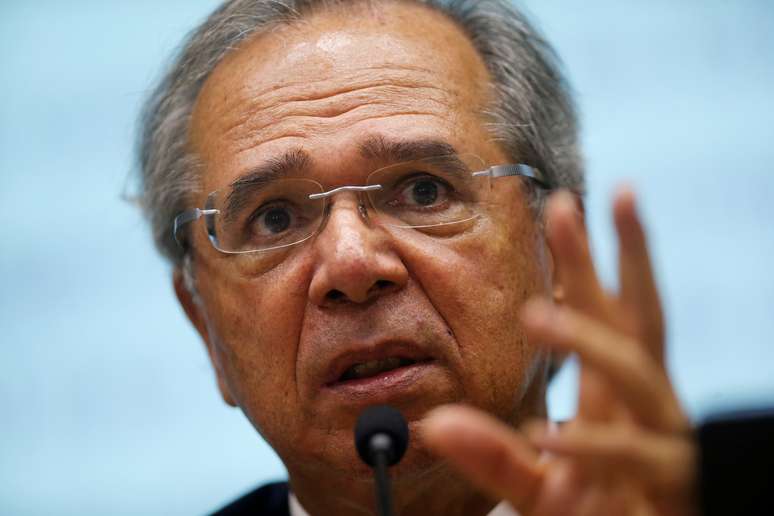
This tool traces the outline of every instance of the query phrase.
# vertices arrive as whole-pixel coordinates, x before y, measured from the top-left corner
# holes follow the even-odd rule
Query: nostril
[[[391,281],[387,280],[377,280],[370,288],[367,295],[369,298],[375,295],[386,293],[391,291],[395,285],[395,283]]]
[[[388,280],[379,280],[375,283],[374,288],[377,290],[383,290],[388,288],[392,286],[393,284],[394,283]]]
[[[331,300],[337,301],[344,297],[344,293],[338,290],[334,289],[327,293],[326,297]]]
[[[396,285],[394,282],[387,280],[378,280],[373,283],[371,287],[362,299],[364,301],[381,292],[387,291]],[[326,295],[326,299],[330,301],[340,301],[352,299],[355,300],[361,299],[359,295],[351,296],[344,292],[338,289],[331,289]]]

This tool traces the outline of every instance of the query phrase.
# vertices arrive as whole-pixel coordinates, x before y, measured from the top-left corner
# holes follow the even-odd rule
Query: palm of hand
[[[473,409],[459,407],[438,409],[428,420],[425,433],[428,444],[484,490],[511,503],[525,516],[690,516],[696,514],[693,492],[695,454],[690,435],[690,426],[679,405],[665,370],[663,317],[643,231],[635,211],[633,194],[623,191],[615,201],[614,214],[619,240],[619,292],[614,295],[603,290],[593,266],[585,233],[572,196],[564,193],[554,196],[548,207],[547,235],[562,288],[559,305],[536,299],[526,305],[521,318],[531,339],[559,353],[578,353],[581,365],[578,411],[576,418],[557,429],[540,422],[526,423],[519,432]]]

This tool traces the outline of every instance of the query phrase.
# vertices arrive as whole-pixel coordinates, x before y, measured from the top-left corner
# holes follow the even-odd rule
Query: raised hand
[[[499,499],[507,500],[524,516],[691,516],[697,513],[694,491],[696,454],[689,423],[681,409],[670,382],[664,364],[664,326],[662,312],[642,226],[637,215],[633,192],[623,189],[614,200],[614,216],[619,242],[619,293],[605,292],[595,271],[582,219],[573,196],[563,191],[552,196],[547,207],[547,236],[565,296],[559,305],[540,299],[531,300],[522,310],[522,321],[531,340],[562,354],[577,353],[581,364],[578,412],[576,418],[560,427],[533,420],[517,430],[477,410],[459,406],[442,407],[430,413],[423,427],[423,436],[428,446],[469,477],[472,482]]]

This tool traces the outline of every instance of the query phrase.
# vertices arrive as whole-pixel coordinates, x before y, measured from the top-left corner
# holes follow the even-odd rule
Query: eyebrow
[[[376,134],[368,137],[358,145],[360,155],[365,159],[398,162],[409,161],[439,156],[449,156],[458,154],[456,149],[446,141],[432,138],[412,140],[392,140]]]
[[[311,162],[310,154],[299,148],[287,150],[281,157],[271,158],[264,163],[252,169],[247,173],[234,181],[230,184],[231,190],[227,196],[224,220],[231,221],[251,197],[254,192],[260,190],[273,181],[301,172],[307,168]]]
[[[372,135],[359,144],[360,155],[366,159],[391,163],[422,161],[443,167],[446,171],[462,177],[472,172],[467,165],[459,156],[454,146],[444,140],[431,138],[411,140],[391,140],[379,135]]]
[[[358,144],[358,151],[361,157],[368,160],[392,163],[437,158],[451,170],[462,172],[467,170],[466,164],[457,157],[457,152],[454,146],[443,140],[430,138],[407,140],[393,140],[380,135],[370,135]],[[224,220],[232,221],[254,193],[272,182],[295,174],[299,174],[308,168],[312,162],[311,156],[301,148],[295,148],[287,151],[278,157],[272,158],[241,176],[230,184],[230,191],[226,199]]]

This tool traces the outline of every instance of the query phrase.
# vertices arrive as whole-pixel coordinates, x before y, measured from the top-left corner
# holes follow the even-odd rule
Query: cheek
[[[291,266],[280,266],[257,278],[243,278],[225,274],[215,275],[216,279],[208,284],[203,294],[209,317],[208,324],[216,355],[226,382],[238,404],[261,433],[270,428],[288,428],[289,421],[278,421],[284,413],[272,409],[281,406],[292,406],[299,403],[295,381],[296,356],[299,331],[303,317],[306,293],[300,280],[295,281]],[[291,414],[295,411],[283,411]]]
[[[513,225],[501,220],[483,222],[471,233],[446,241],[433,240],[429,238],[413,247],[414,256],[406,262],[416,264],[414,273],[433,304],[454,332],[460,351],[467,401],[506,417],[516,409],[528,386],[538,357],[536,350],[527,342],[518,319],[518,310],[529,297],[548,292],[548,266],[534,224]]]

